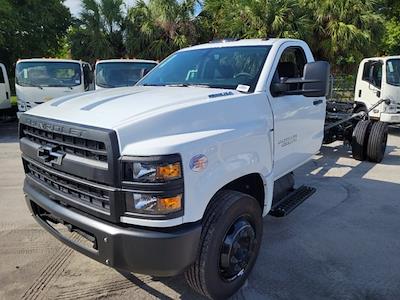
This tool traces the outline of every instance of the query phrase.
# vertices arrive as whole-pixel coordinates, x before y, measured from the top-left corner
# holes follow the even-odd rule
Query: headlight
[[[126,215],[139,214],[154,218],[174,218],[183,213],[183,196],[184,192],[182,166],[181,157],[177,154],[172,155],[141,157],[132,157],[124,156],[121,161],[122,175],[122,186],[125,196]]]
[[[146,159],[147,158],[123,158],[122,162],[123,166],[123,180],[130,182],[155,182],[166,182],[182,178],[182,170],[181,166],[180,157],[176,155],[172,155],[170,156],[166,156],[154,158],[151,157]]]
[[[139,213],[148,214],[163,215],[179,211],[182,209],[182,193],[172,197],[158,196],[148,194],[136,193],[134,192],[126,195],[126,206],[127,212]]]

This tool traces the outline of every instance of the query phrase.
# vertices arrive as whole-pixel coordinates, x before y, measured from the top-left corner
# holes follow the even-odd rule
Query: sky
[[[73,16],[78,17],[81,9],[81,0],[67,0],[63,3],[68,7],[69,7],[71,12],[73,15]],[[125,0],[124,2],[129,6],[133,4],[134,2],[134,0]]]
[[[64,4],[68,7],[69,7],[71,12],[73,16],[78,17],[81,10],[81,0],[65,0]],[[128,6],[132,6],[135,1],[136,0],[124,0],[125,4]],[[198,6],[196,9],[195,14],[197,15],[200,11],[200,7]]]

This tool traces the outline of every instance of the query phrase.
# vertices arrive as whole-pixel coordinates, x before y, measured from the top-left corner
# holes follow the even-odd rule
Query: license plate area
[[[85,249],[88,251],[96,253],[98,252],[98,245],[96,237],[93,234],[86,231],[61,219],[47,211],[35,203],[31,201],[31,206],[35,215],[54,233],[62,239],[70,242],[75,244],[80,247]]]

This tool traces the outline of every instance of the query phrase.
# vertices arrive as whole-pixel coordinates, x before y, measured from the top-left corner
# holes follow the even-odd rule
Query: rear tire
[[[254,265],[258,255],[262,237],[262,211],[260,205],[253,197],[239,192],[228,190],[217,192],[210,207],[206,212],[204,220],[199,249],[196,261],[186,270],[185,275],[187,281],[190,287],[199,293],[210,299],[224,299],[229,297],[240,289],[248,277]]]
[[[368,139],[367,152],[367,157],[369,161],[379,163],[382,161],[385,153],[387,143],[388,133],[388,127],[386,123],[378,121],[378,122],[373,123],[371,129],[370,134]]]
[[[356,125],[353,131],[352,138],[352,150],[353,158],[357,160],[363,161],[366,159],[367,145],[370,130],[371,126],[371,121],[367,120],[360,120]]]

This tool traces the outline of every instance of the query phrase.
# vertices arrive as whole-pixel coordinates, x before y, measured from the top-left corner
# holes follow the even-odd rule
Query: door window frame
[[[272,79],[270,83],[269,84],[269,92],[273,98],[278,98],[283,97],[288,95],[276,95],[272,90],[272,84],[275,83],[277,71],[278,71],[279,64],[281,59],[287,50],[295,49],[299,49],[300,50],[304,60],[304,63],[303,70],[301,70],[301,75],[304,76],[304,67],[308,62],[307,56],[304,49],[300,46],[295,45],[293,46],[289,46],[285,48],[284,49],[280,55],[277,63],[273,72]],[[292,77],[295,78],[302,78],[300,77]],[[277,79],[280,80],[280,78]]]

